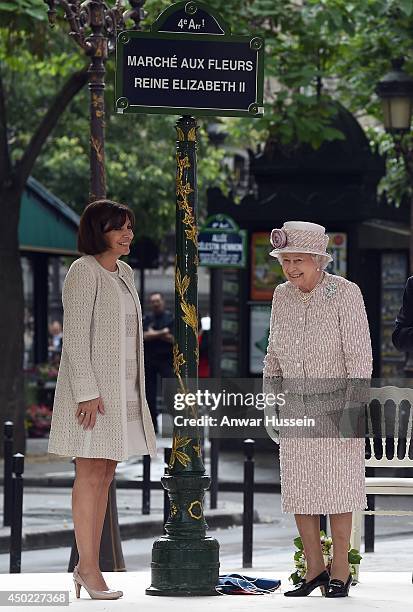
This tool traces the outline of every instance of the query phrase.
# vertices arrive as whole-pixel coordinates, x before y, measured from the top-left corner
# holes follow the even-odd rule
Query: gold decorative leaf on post
[[[198,248],[198,243],[197,239],[198,233],[197,228],[194,226],[187,230],[185,230],[186,237],[187,237],[190,241],[191,239]]]
[[[192,141],[195,142],[196,140],[196,128],[194,127],[188,131],[188,141]]]
[[[178,126],[176,127],[177,133],[177,140],[182,141],[186,140],[185,139],[185,135],[182,129]]]
[[[175,282],[176,290],[180,298],[180,306],[184,314],[183,314],[182,318],[186,324],[190,326],[197,339],[198,329],[198,324],[197,311],[195,305],[188,303],[185,298],[185,295],[189,287],[190,282],[190,278],[187,274],[182,278],[179,268],[176,268],[175,275]],[[197,363],[199,364],[199,357],[198,355]]]
[[[98,160],[101,164],[103,161],[103,144],[96,139],[92,136],[90,138],[90,143],[96,154]]]
[[[190,277],[187,275],[186,274],[182,280],[182,295],[183,295],[187,292],[190,282]]]
[[[187,225],[192,225],[193,220],[193,216],[191,212],[188,212],[186,210],[183,219],[183,223]]]
[[[194,215],[188,199],[188,195],[194,191],[189,182],[183,184],[183,175],[184,169],[187,169],[191,167],[188,156],[186,155],[181,157],[178,151],[176,155],[177,165],[176,188],[177,202],[178,208],[185,213],[182,222],[190,228],[185,231],[187,239],[191,240],[197,248],[198,245],[197,240],[197,230]]]
[[[189,183],[184,184],[178,186],[178,195],[180,195],[183,199],[182,201],[178,201],[178,205],[180,209],[184,209],[186,213],[192,217],[193,217],[191,209],[188,207],[188,203],[186,199],[186,198],[189,194],[193,192],[193,189],[191,188]]]
[[[181,450],[178,450],[186,447],[191,440],[191,437],[186,437],[174,436],[173,441],[171,456],[169,466],[171,469],[177,459],[185,468],[190,462],[190,458],[188,454]]]
[[[182,141],[196,141],[196,128],[192,128],[188,131],[187,136],[186,138],[185,133],[179,126],[176,126],[177,134],[177,140]]]
[[[182,278],[179,268],[176,268],[175,279],[176,289],[178,293],[182,300],[185,300],[185,293],[187,292],[190,282],[190,278],[187,274]]]
[[[173,366],[174,372],[178,379],[180,390],[183,393],[187,393],[187,390],[183,381],[181,374],[181,366],[186,363],[183,353],[180,353],[179,348],[176,342],[173,347]]]
[[[99,118],[103,117],[104,116],[103,105],[103,101],[101,97],[96,95],[95,93],[92,93],[91,100],[91,104],[95,112],[95,116]]]
[[[187,325],[191,327],[197,336],[197,327],[198,329],[197,320],[197,314],[195,305],[188,303],[184,301],[181,301],[180,306],[184,313],[183,319]]]
[[[182,365],[186,363],[186,362],[183,355],[184,354],[179,352],[179,348],[177,344],[174,344],[173,349],[173,367],[175,375],[179,377],[180,375],[180,369]]]
[[[99,95],[98,97],[95,93],[92,93],[91,99],[91,103],[94,108],[97,108],[99,105],[100,99]]]
[[[189,169],[191,166],[188,155],[181,156],[179,152],[177,152],[176,155],[177,164],[178,168],[178,176],[182,181],[183,174],[183,170],[185,169]]]

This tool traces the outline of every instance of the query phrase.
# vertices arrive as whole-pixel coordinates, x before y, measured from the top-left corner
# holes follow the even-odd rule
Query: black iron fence
[[[3,526],[10,526],[10,539],[9,548],[10,558],[9,573],[20,573],[21,569],[22,533],[23,501],[23,484],[24,462],[24,455],[20,453],[13,454],[13,423],[10,421],[6,421],[3,428],[4,436],[4,452],[3,521]]]
[[[13,422],[7,421],[4,425],[4,476],[3,480],[4,508],[3,524],[10,527],[10,573],[19,573],[21,569],[23,498],[23,486],[24,456],[19,453],[13,455]],[[254,499],[254,492],[280,492],[280,486],[276,483],[254,483],[254,441],[250,439],[244,441],[245,460],[244,465],[244,482],[216,482],[210,492],[216,508],[218,490],[225,491],[243,492],[243,527],[242,550],[243,567],[252,567],[253,537]],[[143,477],[141,481],[123,480],[117,482],[117,488],[142,490],[142,514],[150,514],[150,502],[151,490],[163,490],[161,482],[157,481],[151,481],[150,476],[151,461],[149,455],[144,455],[143,460]],[[72,488],[75,477],[30,477],[24,479],[24,487]],[[165,525],[170,511],[168,493],[164,489],[163,519]],[[172,448],[164,448],[164,463],[168,466]],[[215,456],[216,464],[219,458]]]
[[[254,440],[248,438],[244,443],[244,477],[242,482],[219,481],[217,477],[219,440],[211,441],[211,471],[210,508],[217,508],[218,491],[243,493],[242,567],[252,567],[253,541],[254,493],[280,493],[280,483],[254,482]],[[19,573],[21,569],[23,498],[24,455],[18,453],[13,455],[13,423],[7,420],[4,424],[4,429],[3,524],[10,527],[10,573]],[[152,490],[164,490],[161,481],[151,481],[151,458],[146,454],[143,458],[143,480],[121,480],[116,482],[116,488],[142,490],[142,514],[150,514]],[[69,488],[73,487],[74,477],[26,477],[24,481],[24,487]],[[374,552],[374,516],[365,516],[365,552]],[[163,516],[165,525],[169,515],[169,500],[166,489],[164,491]],[[164,448],[164,463],[168,465],[171,453],[171,448]],[[327,523],[326,516],[320,516],[321,529],[327,532]],[[374,507],[374,496],[369,496],[369,507]]]

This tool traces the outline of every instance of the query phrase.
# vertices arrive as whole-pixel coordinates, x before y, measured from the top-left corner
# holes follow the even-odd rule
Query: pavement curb
[[[72,546],[74,538],[73,527],[64,528],[51,526],[47,531],[39,527],[31,527],[23,528],[22,541],[22,550],[37,550],[42,549]],[[150,515],[142,516],[139,520],[133,521],[127,520],[121,518],[119,522],[120,528],[121,540],[136,539],[163,535],[163,515],[158,513]],[[206,511],[205,516],[209,529],[226,528],[236,525],[242,525],[243,521],[243,513],[232,510],[222,510],[219,509]],[[10,536],[3,533],[0,537],[0,554],[9,552],[9,544]],[[258,513],[255,509],[254,514],[254,523],[261,523],[260,518]]]

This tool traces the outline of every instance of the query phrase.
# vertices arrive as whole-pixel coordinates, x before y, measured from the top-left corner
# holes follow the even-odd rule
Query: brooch
[[[325,288],[324,290],[325,294],[326,297],[329,298],[333,297],[336,294],[337,290],[337,284],[333,282],[330,282]]]

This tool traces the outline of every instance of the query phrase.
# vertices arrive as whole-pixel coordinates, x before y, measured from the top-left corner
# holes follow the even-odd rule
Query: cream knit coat
[[[368,322],[361,292],[357,285],[339,276],[326,273],[307,305],[303,302],[299,290],[289,281],[276,287],[273,296],[268,347],[264,363],[264,393],[287,392],[285,406],[279,408],[279,417],[316,417],[316,430],[279,429],[281,491],[282,511],[300,514],[327,514],[366,509],[364,437],[340,437],[338,424],[349,402],[358,398],[358,383],[360,383],[362,402],[366,388],[368,394],[372,367],[372,355]],[[266,407],[266,415],[273,417],[276,409]],[[271,425],[266,428],[271,437],[275,438]]]
[[[127,425],[125,375],[125,318],[124,307],[112,279],[92,255],[85,255],[73,262],[65,278],[62,295],[64,313],[62,353],[56,387],[48,451],[59,455],[81,457],[104,458],[120,461],[128,459],[127,442]],[[118,260],[119,274],[130,290],[135,301],[138,317],[138,366],[137,389],[141,400],[142,420],[149,456],[156,456],[156,438],[150,413],[145,394],[142,321],[140,301],[135,287],[133,271],[125,262]],[[99,397],[103,399],[105,414],[98,413],[95,426],[92,430],[84,430],[74,416],[79,402]]]

